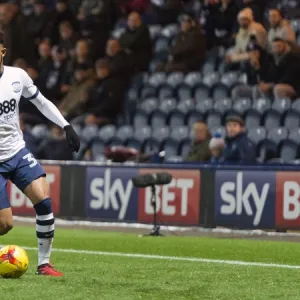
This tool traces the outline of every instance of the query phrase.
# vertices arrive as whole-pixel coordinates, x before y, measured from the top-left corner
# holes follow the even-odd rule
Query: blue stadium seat
[[[260,126],[261,124],[261,114],[260,112],[253,109],[249,109],[244,118],[245,122],[246,129],[247,128],[255,128]]]
[[[165,37],[160,37],[156,40],[154,50],[155,54],[156,53],[163,51],[168,51],[169,45],[169,39]]]
[[[176,99],[174,98],[170,98],[162,100],[159,106],[159,110],[160,110],[165,113],[168,114],[172,111],[176,109],[177,103]]]
[[[255,99],[253,102],[252,108],[257,111],[261,113],[262,114],[271,109],[272,104],[270,99],[262,98],[258,98],[260,99]]]
[[[98,135],[99,139],[103,140],[105,142],[115,137],[116,135],[116,127],[113,125],[107,125],[99,129]]]
[[[161,102],[162,101],[167,98],[172,98],[174,95],[174,90],[171,86],[167,84],[163,84],[158,90],[157,95],[158,93],[158,98]]]
[[[262,163],[265,162],[266,162],[269,160],[277,157],[277,149],[276,144],[268,140],[264,140],[260,142],[257,147],[257,151],[258,161]]]
[[[176,156],[178,155],[179,149],[179,142],[169,138],[170,139],[168,139],[164,141],[162,149],[165,151],[165,157]]]
[[[211,87],[217,83],[218,81],[219,83],[220,75],[217,73],[209,73],[205,75],[203,79],[203,83],[209,87]]]
[[[137,111],[133,117],[133,119],[132,123],[135,128],[147,125],[148,123],[148,114],[145,112],[141,111]]]
[[[252,101],[250,99],[244,98],[246,99],[238,99],[234,102],[233,107],[234,110],[241,114],[242,114],[246,113],[250,108],[251,110],[252,105]]]
[[[213,106],[213,109],[218,112],[222,114],[227,111],[229,111],[232,107],[232,103],[231,99],[225,98],[221,98],[217,100],[216,101]]]
[[[209,128],[212,129],[210,128],[220,127],[222,124],[222,116],[219,112],[215,111],[210,111],[206,119],[206,122]]]
[[[194,110],[195,108],[195,103],[194,99],[188,98],[180,100],[177,106],[177,110],[183,112],[181,113],[185,113],[185,114]]]
[[[125,143],[126,142],[119,139],[115,138],[113,139],[111,139],[107,144],[107,146],[111,147],[118,146],[123,146]]]
[[[132,126],[128,125],[124,125],[120,127],[119,127],[116,133],[116,138],[120,139],[122,141],[126,141],[128,139],[133,137],[133,130]]]
[[[74,124],[72,125],[74,130],[77,134],[78,135],[80,136],[81,135],[81,131],[82,129],[80,125],[78,124]]]
[[[288,135],[288,130],[286,128],[280,127],[282,128],[273,128],[269,130],[267,137],[270,141],[274,142],[277,145],[284,140],[287,139]]]
[[[273,128],[281,127],[281,113],[277,111],[271,110],[265,114],[264,121],[264,126],[265,126],[267,130],[269,130]]]
[[[127,92],[126,97],[126,101],[132,102],[136,102],[138,100],[139,96],[139,88],[135,87],[131,87]]]
[[[156,96],[156,88],[152,86],[148,85],[144,86],[141,90],[140,94],[140,98],[144,99],[154,97]]]
[[[178,33],[179,29],[179,28],[178,24],[170,24],[166,26],[165,26],[161,32],[161,35],[166,37],[168,38],[172,38]]]
[[[199,102],[205,100],[203,99],[209,98],[210,94],[210,89],[207,85],[203,84],[197,84],[195,88],[195,92],[194,97],[196,100],[196,102]]]
[[[154,73],[150,76],[149,77],[147,81],[149,85],[154,86],[152,87],[157,87],[161,85],[166,82],[166,74],[162,72],[156,72]]]
[[[182,84],[178,86],[177,91],[177,95],[178,99],[183,100],[187,99],[192,98],[193,94],[193,90],[192,89],[189,85],[185,84]]]
[[[183,141],[182,142],[180,146],[179,153],[183,158],[187,157],[188,154],[190,150],[191,146],[191,141],[190,139],[186,139]]]
[[[220,80],[223,84],[229,87],[232,87],[233,85],[238,83],[239,81],[239,73],[233,72],[229,72],[224,74],[223,74]]]
[[[289,99],[275,99],[272,105],[272,109],[281,113],[281,114],[285,111],[286,111],[290,108],[291,104],[291,100]]]
[[[209,59],[203,64],[202,69],[202,71],[203,75],[204,75],[215,72],[216,66],[216,64],[215,59]]]
[[[40,140],[44,138],[48,137],[49,133],[49,130],[47,126],[42,124],[37,124],[39,125],[35,125],[31,130],[31,134],[38,140]]]
[[[267,132],[265,128],[263,127],[259,127],[255,128],[249,128],[248,133],[248,138],[254,142],[257,145],[267,137]]]
[[[92,144],[91,148],[92,154],[93,159],[97,161],[103,161],[104,159],[104,155],[105,145],[104,141],[100,140],[95,140]]]
[[[192,127],[195,122],[199,121],[203,121],[205,120],[204,116],[201,112],[196,111],[189,113],[189,114],[187,118],[187,125],[190,129]]]
[[[253,98],[253,94],[252,87],[244,84],[237,84],[232,90],[231,96],[234,102],[235,101],[238,99],[244,98],[251,99]]]
[[[144,143],[143,148],[144,153],[147,153],[156,152],[156,153],[160,151],[160,142],[154,138],[148,138],[150,139],[146,139]]]
[[[171,138],[176,141],[180,142],[185,139],[189,138],[189,128],[186,126],[180,126],[176,128],[174,128],[172,129],[171,134]]]
[[[190,73],[189,73],[185,76],[184,81],[185,84],[191,87],[195,87],[196,85],[201,83],[202,81],[202,77],[201,73],[197,72],[192,72]]]
[[[171,73],[167,78],[167,83],[173,87],[174,88],[175,88],[182,83],[183,83],[184,79],[184,74],[180,72],[173,72],[175,73]]]
[[[142,126],[144,127],[139,127],[135,128],[133,137],[137,140],[141,142],[145,141],[146,139],[151,137],[151,127],[149,126]]]
[[[300,113],[300,99],[299,98],[295,100],[294,100],[291,106],[291,108],[299,113]]]
[[[299,143],[300,141],[300,128],[294,128],[296,129],[291,129],[289,135],[288,139],[296,143]]]
[[[284,127],[285,127],[290,130],[292,129],[299,128],[300,126],[300,113],[296,111],[292,110],[291,110],[287,112],[284,117]]]
[[[225,85],[221,83],[216,83],[212,89],[212,97],[215,101],[221,99],[227,98],[229,95],[229,88]]]
[[[298,158],[298,144],[294,142],[289,140],[286,140],[282,142],[280,147],[279,150],[279,156],[286,161],[294,160],[294,159]]]
[[[153,129],[155,128],[164,127],[167,123],[167,114],[161,111],[158,110],[152,113],[150,120],[150,124]]]
[[[152,130],[152,138],[153,138],[160,142],[166,139],[170,136],[170,128],[168,127],[158,127]]]
[[[186,116],[184,113],[177,110],[173,111],[169,114],[169,116],[168,123],[171,128],[175,127],[182,126],[185,124],[185,120]]]
[[[130,138],[130,140],[129,138],[125,144],[127,147],[136,149],[137,150],[141,150],[142,146],[142,142],[137,140],[133,138]]]
[[[98,133],[98,126],[94,125],[86,125],[81,132],[81,138],[87,142],[89,142],[97,137]]]
[[[142,102],[141,102],[139,106],[139,110],[140,110],[148,114],[152,113],[159,105],[159,102],[157,98],[150,98],[146,99]]]
[[[202,99],[198,101],[198,99],[196,105],[196,111],[198,112],[202,112],[200,113],[205,114],[210,111],[213,107],[213,100],[210,98],[202,98]]]

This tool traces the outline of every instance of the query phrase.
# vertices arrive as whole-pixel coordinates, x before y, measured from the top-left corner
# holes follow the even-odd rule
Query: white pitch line
[[[126,253],[116,252],[94,251],[85,250],[67,249],[53,248],[52,250],[55,252],[68,253],[83,254],[92,255],[107,256],[124,257],[146,259],[166,260],[173,261],[192,262],[212,264],[220,264],[241,266],[264,267],[274,268],[293,269],[300,269],[300,265],[275,264],[270,263],[250,262],[243,261],[225,260],[211,259],[191,257],[187,257],[167,256],[146,254]],[[22,247],[26,250],[37,251],[37,248],[31,247]]]

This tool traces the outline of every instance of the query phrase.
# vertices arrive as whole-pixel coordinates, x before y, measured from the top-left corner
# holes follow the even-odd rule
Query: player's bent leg
[[[50,263],[50,256],[52,248],[53,239],[54,235],[54,216],[53,216],[51,200],[49,196],[49,186],[45,177],[43,176],[35,180],[26,187],[23,192],[31,201],[33,203],[36,214],[36,232],[38,240],[38,265],[37,274],[41,275],[60,276],[64,275],[60,272],[56,271]]]
[[[0,210],[0,235],[4,235],[8,233],[13,227],[13,218],[11,209],[10,207],[8,208],[4,208]]]

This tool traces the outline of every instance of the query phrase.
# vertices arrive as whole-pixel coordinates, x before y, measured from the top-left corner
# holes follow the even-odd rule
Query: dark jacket
[[[120,42],[121,46],[125,51],[128,50],[130,51],[132,59],[134,65],[133,66],[137,67],[137,71],[147,71],[150,62],[152,57],[152,41],[150,35],[149,28],[145,25],[141,25],[141,27],[134,31],[127,28],[126,30],[120,38]]]
[[[71,160],[73,159],[72,152],[70,148],[66,139],[57,139],[50,137],[42,142],[42,143],[39,147],[37,155],[39,159],[58,160]]]
[[[300,96],[300,86],[299,82],[300,74],[300,56],[299,52],[291,51],[285,54],[285,55],[280,61],[277,65],[276,79],[275,83],[281,83],[291,85],[295,90],[298,96],[299,94]]]
[[[189,152],[187,157],[186,157],[185,161],[190,162],[209,162],[211,158],[211,154],[209,148],[209,140],[207,140],[203,142],[194,142],[191,146],[191,148]]]
[[[126,52],[121,50],[120,52],[113,56],[107,56],[105,57],[109,63],[110,65],[111,71],[111,75],[121,77],[119,78],[128,79],[132,74],[132,70],[133,70],[132,66],[131,57]]]
[[[198,70],[205,57],[206,48],[205,43],[205,38],[201,31],[200,27],[195,27],[186,32],[179,32],[176,38],[174,47],[170,49],[169,53],[173,58],[173,62],[176,63],[184,64],[190,71],[194,70]]]
[[[246,133],[242,133],[232,138],[227,137],[225,140],[226,144],[221,161],[222,163],[229,164],[244,164],[251,165],[256,163],[256,147],[254,143],[247,137]]]
[[[97,81],[95,85],[89,92],[88,99],[86,107],[86,112],[90,113],[98,117],[102,117],[107,118],[113,120],[123,111],[123,107],[125,88],[123,80],[115,77],[109,77]]]

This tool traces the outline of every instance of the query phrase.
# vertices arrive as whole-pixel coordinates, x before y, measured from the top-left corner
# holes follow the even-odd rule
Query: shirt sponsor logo
[[[21,84],[21,83],[17,81],[12,83],[13,90],[15,93],[19,93],[21,90],[22,89]]]

